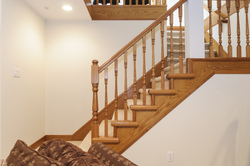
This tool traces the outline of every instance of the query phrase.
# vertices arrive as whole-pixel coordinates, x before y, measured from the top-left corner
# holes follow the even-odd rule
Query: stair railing
[[[226,0],[226,4],[222,5],[222,0],[217,0],[217,9],[218,7],[217,14],[219,15],[215,16],[216,14],[217,13],[212,11],[212,0],[208,0],[209,23],[209,44],[210,42],[209,51],[209,57],[214,57],[213,38],[213,26],[217,24],[217,20],[218,22],[218,35],[219,42],[218,40],[219,46],[218,57],[225,57],[224,50],[223,51],[222,30],[222,23],[225,22],[227,23],[227,31],[228,41],[223,41],[228,43],[225,48],[225,43],[224,45],[224,49],[226,49],[227,53],[226,57],[250,57],[249,33],[249,23],[248,16],[249,4],[249,0]],[[240,9],[244,7],[246,20],[244,23],[240,23]],[[237,45],[233,47],[232,34],[236,34],[237,41]],[[236,14],[236,22],[232,22],[231,14]],[[241,26],[245,24],[245,33],[241,33]],[[236,26],[236,33],[232,32],[232,26]],[[245,37],[247,42],[243,43],[241,42],[241,38],[242,38]],[[242,47],[246,48],[245,49],[245,53],[243,56],[242,51]],[[233,49],[236,49],[235,53],[237,54],[233,55],[234,54]],[[205,27],[205,31],[207,30]]]
[[[97,60],[93,60],[92,69],[92,74],[93,100],[93,105],[92,109],[93,113],[92,124],[92,141],[113,142],[119,142],[117,135],[117,127],[122,127],[127,126],[134,127],[138,126],[138,122],[136,122],[136,111],[143,110],[156,110],[155,101],[155,95],[164,94],[171,95],[177,93],[174,89],[174,79],[176,76],[174,72],[174,64],[173,41],[173,14],[175,11],[179,13],[180,31],[179,57],[180,61],[180,75],[183,74],[183,68],[182,37],[182,31],[183,27],[182,18],[182,14],[183,4],[188,0],[180,0],[170,9],[163,14],[148,27],[121,49],[105,63],[99,67]],[[100,138],[99,136],[98,101],[98,95],[99,75],[104,71],[105,97],[104,101],[105,105],[105,127],[104,125],[105,132],[104,137]],[[114,112],[114,119],[111,123],[114,128],[113,136],[109,137],[108,132],[108,119],[110,119],[108,111],[108,107],[113,103],[108,104],[108,87],[107,89],[108,81],[108,68],[114,67],[114,75],[115,81],[114,86],[114,106],[110,112]],[[123,95],[118,96],[118,58],[122,57],[123,54],[124,68],[124,91]],[[133,60],[133,84],[131,90],[132,93],[128,92],[127,82],[128,78],[127,70],[128,64],[128,54],[132,48]],[[151,35],[152,57],[152,69],[146,73],[146,48],[147,36]],[[161,56],[160,61],[156,66],[155,61],[155,47],[156,41],[155,32],[158,26],[160,26],[160,38]],[[167,20],[169,20],[170,28],[170,55],[165,56],[164,50],[166,48],[164,43],[165,37],[164,39],[165,30],[167,26]],[[139,54],[137,54],[137,49],[141,42],[142,44],[142,77],[137,81],[137,58]],[[170,80],[169,88],[166,88],[164,81],[166,77],[164,72],[167,62],[167,57],[170,57],[170,74],[167,76]],[[148,106],[146,100],[147,86],[150,82],[150,78],[152,83],[152,89],[147,92],[151,95],[151,104]],[[127,102],[128,98],[133,99],[133,105],[129,106],[132,111],[132,120],[128,120],[128,106]],[[118,110],[122,105],[124,109],[124,120],[118,120]],[[155,83],[155,76],[161,76],[161,88],[156,90]],[[138,104],[138,91],[141,86],[142,88],[142,103]],[[160,68],[160,72],[156,73],[156,69]],[[118,102],[122,100],[122,104]]]

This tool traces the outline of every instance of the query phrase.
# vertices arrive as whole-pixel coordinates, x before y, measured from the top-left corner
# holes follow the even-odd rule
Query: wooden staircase
[[[216,73],[250,73],[250,58],[244,58],[231,59],[219,58],[215,59],[215,54],[211,42],[204,45],[207,59],[188,59],[185,61],[184,41],[183,39],[185,35],[182,31],[182,7],[186,0],[181,0],[166,12],[140,34],[131,41],[100,67],[98,65],[98,61],[94,60],[92,67],[93,104],[92,134],[86,137],[90,137],[92,142],[103,142],[119,153],[122,153],[142,136],[186,98]],[[108,89],[108,66],[113,65],[115,80],[114,86],[115,92],[115,98],[109,105],[107,101]],[[98,97],[99,74],[104,72],[105,102],[105,108],[100,112],[98,112]],[[118,60],[121,56],[123,57],[124,73],[124,92],[118,96],[117,88]],[[137,46],[141,41],[143,61],[142,59],[143,74],[141,78],[137,80],[136,76],[137,72],[136,62],[137,56]],[[160,35],[161,55],[161,59],[155,66],[155,28],[159,26]],[[152,50],[152,67],[147,73],[145,64],[146,56],[146,41],[151,40]],[[129,87],[127,86],[128,72],[127,74],[129,52],[131,52],[133,59],[133,84]],[[173,33],[173,12],[178,9],[180,26],[178,33]],[[164,44],[166,24],[165,20],[169,20],[170,24],[170,30],[167,34],[168,39],[167,46],[167,56],[164,56]],[[146,40],[146,35],[150,35],[150,39]],[[250,55],[247,51],[246,57],[250,57]],[[237,72],[231,69],[237,67]],[[177,65],[174,61],[179,62]]]

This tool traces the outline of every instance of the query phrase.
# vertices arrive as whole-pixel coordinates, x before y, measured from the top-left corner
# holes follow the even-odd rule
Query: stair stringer
[[[190,95],[203,84],[208,80],[215,74],[221,74],[219,73],[228,74],[236,74],[234,73],[240,74],[244,73],[250,74],[250,58],[244,58],[225,59],[221,58],[217,59],[211,58],[206,59],[188,59],[188,67],[195,75],[195,79],[177,79],[173,82],[175,82],[175,90],[177,90],[177,94],[169,96],[156,96],[155,102],[158,107],[157,111],[141,111],[137,112],[137,122],[139,122],[139,127],[135,128],[118,128],[117,135],[120,141],[119,144],[105,144],[114,150],[121,154],[138,140],[148,131],[169,113]]]

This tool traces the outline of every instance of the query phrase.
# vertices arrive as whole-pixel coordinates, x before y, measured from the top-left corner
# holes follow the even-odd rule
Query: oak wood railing
[[[227,21],[227,32],[228,40],[223,42],[227,42],[227,48],[223,47],[227,50],[227,57],[250,57],[249,33],[249,19],[248,21],[249,0],[226,0],[226,2],[222,7],[222,0],[217,0],[217,6],[218,10],[217,11],[218,15],[217,18],[213,17],[214,13],[212,10],[212,0],[208,0],[209,23],[209,42],[210,44],[209,49],[210,47],[209,53],[210,57],[214,57],[213,50],[214,50],[213,45],[213,27],[217,22],[215,21],[218,21],[218,34],[217,33],[219,40],[219,46],[218,57],[225,57],[222,55],[225,55],[223,48],[222,33],[222,20],[225,20],[225,16],[227,18],[226,23]],[[246,20],[244,23],[240,23],[240,10],[243,6],[245,13]],[[237,44],[235,48],[233,48],[232,41],[232,34],[236,34],[237,42]],[[236,15],[236,22],[232,23],[231,16],[234,12]],[[241,39],[244,34],[246,39],[246,43],[241,43]],[[241,26],[245,26],[245,34],[241,33]],[[246,50],[245,55],[242,54],[243,44]],[[234,33],[232,31],[232,26],[236,26],[236,32]],[[222,9],[226,9],[226,16],[222,13]],[[233,52],[233,49],[236,49],[236,53],[234,56]],[[206,32],[206,27],[205,30]]]
[[[155,105],[155,95],[171,95],[176,94],[176,90],[174,90],[174,79],[176,76],[174,72],[174,65],[173,42],[173,13],[177,12],[179,16],[179,21],[180,25],[179,29],[180,35],[179,55],[180,65],[179,69],[180,71],[179,75],[183,77],[183,69],[182,38],[182,33],[183,25],[182,21],[183,5],[187,0],[179,0],[172,8],[168,10],[157,19],[149,26],[114,55],[107,61],[99,67],[97,60],[93,60],[92,69],[93,104],[92,111],[93,109],[92,128],[92,141],[113,142],[119,142],[119,139],[117,137],[117,128],[120,127],[126,127],[124,126],[134,127],[138,126],[138,122],[136,122],[136,111],[141,110],[156,110],[157,108]],[[110,122],[114,128],[113,135],[111,138],[108,134],[108,115],[107,111],[108,99],[108,69],[114,68],[114,89],[115,93],[114,98],[115,103],[114,114],[114,121]],[[104,136],[100,137],[99,138],[98,110],[98,94],[99,75],[104,72],[104,89],[105,115],[105,132]],[[118,120],[118,59],[122,56],[124,63],[124,109],[124,120]],[[147,93],[146,80],[146,60],[147,44],[146,44],[148,35],[151,37],[152,59],[152,74],[151,78],[152,85],[152,89],[147,92],[151,95],[151,104],[147,103],[146,98]],[[128,66],[128,53],[132,51],[133,61],[133,72],[129,75],[133,75],[133,105],[129,106],[132,111],[132,120],[128,120],[128,106],[127,102],[128,98],[127,94]],[[155,83],[155,62],[156,56],[155,52],[156,38],[155,36],[157,28],[160,32],[160,41],[156,43],[160,43],[161,56],[160,60],[161,64],[161,88],[156,90]],[[139,45],[142,45],[142,102],[140,105],[138,102],[137,75],[137,71],[138,67],[136,67],[138,54],[137,49]],[[170,28],[170,55],[167,55],[164,53],[165,47],[164,41],[166,40],[165,35],[166,29],[168,29],[166,24],[169,19]],[[165,74],[164,70],[166,62],[167,56],[171,57],[170,58],[170,73],[167,78],[170,79],[170,83],[169,87],[165,87]]]

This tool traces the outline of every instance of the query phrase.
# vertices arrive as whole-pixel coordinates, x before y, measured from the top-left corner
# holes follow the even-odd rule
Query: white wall
[[[197,166],[232,166],[236,165],[245,166],[249,166],[250,162],[249,158],[250,154],[250,133],[249,129],[250,105],[249,101],[250,89],[249,85],[250,81],[250,75],[227,75],[215,75],[178,106],[168,115],[149,131],[138,141],[122,154],[138,165],[149,166],[155,165],[160,166]],[[174,162],[167,162],[167,151],[174,151]]]
[[[89,120],[92,116],[92,100],[91,69],[92,60],[97,59],[101,65],[120,49],[129,42],[150,24],[153,21],[47,21],[46,24],[46,92],[46,134],[53,134],[57,135],[72,134]],[[99,107],[101,110],[104,102],[100,92]],[[119,65],[123,67],[122,63],[123,59],[121,57]],[[103,77],[100,77],[100,82],[103,81]],[[137,50],[141,52],[141,47]],[[113,89],[112,85],[109,89]]]
[[[2,24],[1,41],[5,41],[1,43],[1,122],[1,158],[5,158],[13,146],[17,139],[22,139],[28,144],[33,143],[45,135],[45,55],[45,20],[41,17],[22,0],[2,0]],[[12,78],[12,71],[13,67],[17,67],[21,69],[21,78]]]

